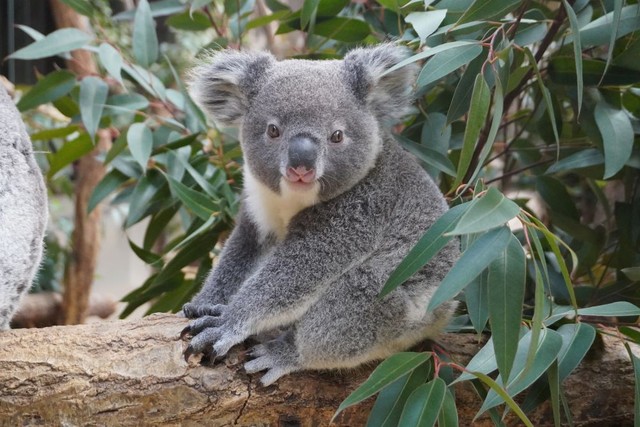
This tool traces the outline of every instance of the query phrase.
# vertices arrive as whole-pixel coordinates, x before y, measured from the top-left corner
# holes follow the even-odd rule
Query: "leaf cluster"
[[[381,289],[380,298],[392,292],[453,239],[461,241],[462,256],[443,281],[424,311],[433,310],[451,297],[462,301],[462,310],[449,327],[451,331],[492,334],[490,339],[468,365],[462,366],[441,352],[399,353],[381,364],[367,381],[342,404],[339,411],[379,392],[369,425],[459,425],[452,384],[469,380],[484,403],[479,413],[487,413],[497,426],[509,410],[530,426],[525,413],[550,397],[556,425],[572,421],[561,383],[582,360],[599,333],[614,334],[640,344],[637,328],[640,273],[640,63],[640,6],[634,1],[406,0],[305,0],[298,11],[277,0],[264,0],[271,13],[253,13],[261,5],[252,0],[140,1],[137,9],[112,17],[90,0],[62,0],[100,28],[97,36],[66,28],[45,36],[21,26],[35,41],[11,56],[29,60],[82,48],[94,53],[102,68],[99,75],[80,79],[69,71],[59,70],[41,78],[17,104],[26,115],[50,102],[65,120],[31,123],[34,141],[47,141],[52,149],[47,158],[49,179],[68,173],[70,164],[91,151],[100,132],[107,130],[117,137],[103,160],[109,171],[92,195],[89,210],[104,201],[128,207],[124,228],[147,219],[143,244],[130,243],[134,253],[153,268],[153,274],[124,300],[128,303],[123,317],[145,302],[153,302],[149,312],[177,310],[196,292],[216,253],[215,245],[231,228],[241,181],[241,157],[236,134],[228,129],[211,128],[187,93],[178,68],[162,53],[156,30],[160,18],[178,33],[210,34],[210,47],[242,47],[248,32],[275,26],[275,36],[296,32],[304,38],[304,48],[297,56],[311,59],[339,57],[353,45],[393,39],[407,45],[414,53],[396,68],[419,61],[422,65],[416,84],[416,109],[395,135],[399,143],[416,156],[450,200],[453,207],[430,228]],[[123,42],[108,38],[114,28],[127,27],[130,37]]]

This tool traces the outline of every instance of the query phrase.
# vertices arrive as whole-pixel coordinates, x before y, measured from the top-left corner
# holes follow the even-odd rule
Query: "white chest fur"
[[[244,171],[244,185],[246,197],[246,206],[250,215],[256,223],[262,238],[272,232],[279,240],[283,240],[287,233],[287,228],[290,221],[298,212],[318,202],[319,183],[316,183],[314,187],[306,191],[297,191],[292,189],[281,180],[280,195],[261,183],[245,166]]]

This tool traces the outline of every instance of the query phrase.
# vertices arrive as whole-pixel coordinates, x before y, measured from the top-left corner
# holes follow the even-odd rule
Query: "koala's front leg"
[[[384,217],[378,212],[371,212],[372,208],[361,204],[341,208],[339,213],[353,218],[338,222],[331,220],[335,212],[327,209],[311,208],[299,214],[291,223],[287,237],[264,262],[256,273],[251,276],[231,299],[229,304],[220,316],[209,320],[212,326],[201,329],[193,338],[188,352],[198,353],[213,350],[218,357],[225,355],[232,346],[242,342],[251,335],[293,323],[302,316],[321,295],[330,284],[351,267],[360,263],[373,251],[381,235],[379,222],[384,223]],[[368,217],[368,221],[361,220]]]
[[[211,271],[199,293],[188,303],[183,306],[183,312],[187,318],[196,318],[204,316],[219,315],[222,306],[226,305],[255,266],[260,249],[260,245],[257,228],[242,208],[236,220],[236,226],[225,244],[217,264]]]

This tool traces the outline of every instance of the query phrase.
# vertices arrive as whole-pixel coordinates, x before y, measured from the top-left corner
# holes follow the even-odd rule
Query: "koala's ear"
[[[201,65],[191,70],[190,75],[189,91],[194,100],[217,122],[225,126],[237,125],[246,113],[249,106],[249,102],[259,89],[269,68],[275,63],[275,59],[271,54],[262,52],[241,52],[228,49],[214,53],[205,59]]]
[[[413,86],[418,67],[414,62],[384,75],[390,68],[409,56],[409,49],[391,44],[383,44],[370,48],[361,48],[350,51],[344,58],[344,70],[349,83],[357,98],[366,103],[379,120],[388,123],[394,123],[401,119],[407,112],[413,100]]]

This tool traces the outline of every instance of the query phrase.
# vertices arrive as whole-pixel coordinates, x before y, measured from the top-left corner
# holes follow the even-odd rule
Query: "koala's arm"
[[[260,248],[257,228],[248,216],[245,210],[241,208],[236,220],[236,225],[229,238],[225,243],[218,262],[209,274],[201,290],[193,299],[183,307],[184,314],[190,318],[199,317],[207,314],[211,306],[218,304],[226,305],[231,297],[245,280],[249,273],[254,269]]]
[[[228,325],[245,338],[259,332],[292,323],[303,315],[311,305],[317,301],[324,289],[350,268],[363,262],[374,250],[383,233],[385,213],[380,203],[374,202],[373,198],[356,196],[346,202],[312,207],[295,216],[290,224],[287,236],[274,252],[245,283],[231,300],[225,318]]]

